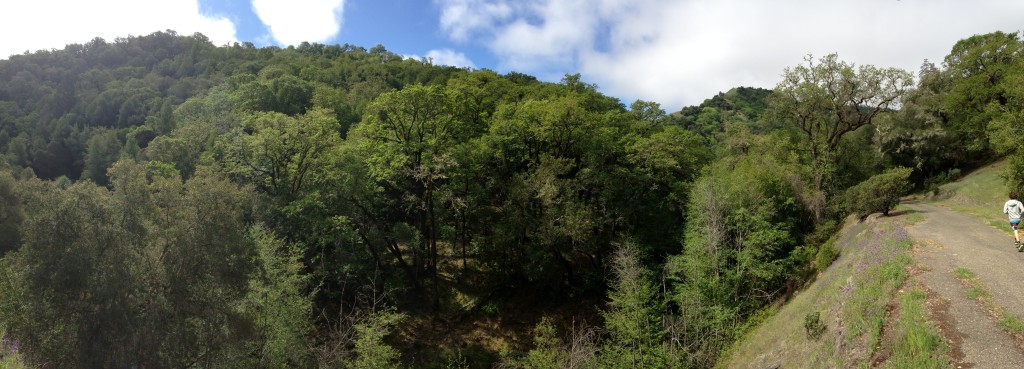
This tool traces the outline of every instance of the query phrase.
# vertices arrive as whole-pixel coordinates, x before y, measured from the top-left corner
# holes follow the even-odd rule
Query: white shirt
[[[1024,205],[1019,201],[1015,199],[1009,199],[1004,205],[1003,213],[1008,214],[1010,219],[1021,219],[1022,213],[1024,213]]]

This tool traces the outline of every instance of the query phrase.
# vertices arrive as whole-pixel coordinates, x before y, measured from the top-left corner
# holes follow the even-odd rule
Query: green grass
[[[972,287],[968,289],[966,294],[969,299],[980,300],[989,297],[988,293],[984,289],[977,287]]]
[[[30,368],[24,361],[20,354],[13,354],[0,358],[0,369],[25,369]]]
[[[914,369],[921,368],[949,368],[949,348],[934,324],[926,319],[928,312],[926,305],[926,295],[923,291],[915,289],[905,294],[900,298],[900,318],[894,328],[893,335],[892,354],[885,363],[884,368]]]
[[[1006,218],[1002,211],[1002,205],[1007,199],[1008,191],[1006,181],[1003,177],[1008,163],[1004,160],[981,168],[964,177],[958,181],[949,183],[940,187],[939,195],[935,198],[936,204],[948,207],[956,211],[976,216],[986,223],[1009,234],[1013,233],[1006,224]]]
[[[843,314],[850,325],[850,337],[859,337],[866,334],[868,347],[875,347],[880,338],[881,330],[885,321],[884,308],[899,287],[903,285],[907,278],[905,266],[912,261],[908,255],[911,244],[905,240],[883,240],[889,242],[888,247],[895,248],[896,253],[892,255],[886,260],[881,260],[877,263],[871,263],[869,258],[865,267],[863,262],[857,266],[863,267],[863,272],[854,275],[851,294],[844,305]]]
[[[1020,334],[1024,334],[1024,323],[1016,316],[1005,311],[1003,311],[1000,323],[1001,327],[1008,332]]]
[[[939,197],[966,207],[972,207],[980,205],[990,204],[993,199],[998,200],[1003,199],[1008,195],[1003,176],[1008,163],[1004,160],[978,169],[957,181],[948,183],[940,187],[940,193]]]
[[[957,279],[962,280],[972,279],[975,278],[975,274],[970,269],[960,267],[955,269],[955,275]]]
[[[915,213],[910,213],[906,218],[906,223],[908,226],[912,226],[917,224],[924,220],[925,216],[924,215],[920,213],[914,212]]]

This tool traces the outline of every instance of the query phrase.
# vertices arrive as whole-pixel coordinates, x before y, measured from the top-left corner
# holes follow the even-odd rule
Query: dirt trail
[[[1000,321],[979,301],[968,298],[968,289],[955,275],[956,268],[965,268],[971,271],[991,295],[996,306],[1024,320],[1024,254],[1014,249],[1012,237],[972,216],[959,213],[946,208],[917,203],[907,203],[910,212],[924,215],[924,219],[907,228],[909,233],[922,244],[914,256],[921,269],[914,277],[930,291],[929,306],[939,320],[944,336],[953,343],[953,356],[958,368],[1024,368],[1024,340],[1016,339],[1000,326]]]

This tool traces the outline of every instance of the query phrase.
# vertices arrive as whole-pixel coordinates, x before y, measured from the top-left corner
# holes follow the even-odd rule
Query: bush
[[[384,342],[384,338],[389,334],[395,326],[405,319],[405,315],[390,310],[371,314],[366,320],[355,325],[356,339],[354,348],[356,357],[345,365],[347,369],[387,369],[399,367],[400,352]]]
[[[824,271],[829,265],[839,257],[840,251],[833,241],[829,241],[823,244],[822,244],[815,257],[815,261],[814,262],[815,268],[819,273]]]
[[[909,180],[912,169],[903,167],[897,167],[874,176],[848,189],[846,193],[846,206],[851,213],[856,214],[862,219],[868,215],[877,212],[887,215],[899,202],[900,197],[906,193],[911,187]]]
[[[826,327],[821,320],[820,316],[820,312],[814,312],[806,314],[804,321],[804,327],[806,332],[809,339],[816,340],[822,336],[826,329]]]

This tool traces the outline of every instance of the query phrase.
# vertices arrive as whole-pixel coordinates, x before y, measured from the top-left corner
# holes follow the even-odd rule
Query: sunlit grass
[[[1009,234],[1012,234],[1006,223],[1006,219],[1001,207],[1008,197],[1008,190],[1003,176],[1008,163],[1004,160],[979,169],[956,181],[940,186],[940,194],[937,198],[936,203],[956,211],[976,216],[986,223]]]
[[[1002,312],[1001,327],[1010,332],[1020,334],[1024,334],[1024,323],[1019,318],[1012,314],[1005,311]]]
[[[883,367],[888,368],[912,369],[923,368],[949,368],[949,348],[933,323],[927,320],[926,294],[920,290],[915,289],[904,294],[900,299],[900,316],[894,328],[893,337],[892,354]]]
[[[969,269],[960,267],[955,269],[955,275],[957,279],[964,280],[971,279],[975,278],[975,274],[970,270]]]
[[[917,224],[926,219],[924,215],[920,213],[914,212],[915,213],[911,213],[907,216],[905,221],[908,226],[912,226]]]
[[[895,228],[886,233],[878,232],[864,244],[866,253],[857,267],[862,271],[855,275],[845,299],[843,315],[850,326],[850,339],[867,334],[868,347],[876,347],[881,335],[881,330],[885,320],[885,306],[899,288],[907,279],[906,265],[913,261],[909,256],[911,245],[909,237],[903,229],[890,226]]]

